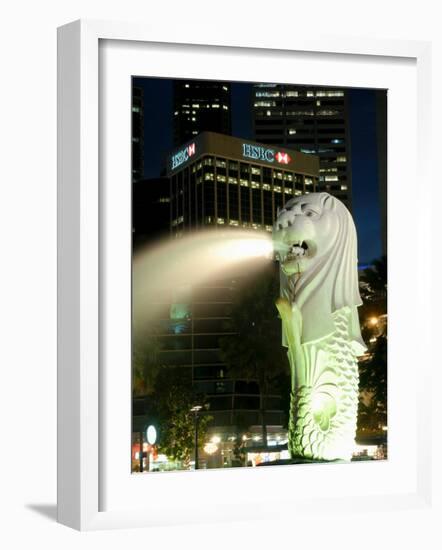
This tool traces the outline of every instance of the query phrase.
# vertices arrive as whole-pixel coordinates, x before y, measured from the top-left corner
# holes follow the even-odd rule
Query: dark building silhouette
[[[133,201],[132,214],[133,242],[134,252],[141,245],[163,237],[170,233],[170,186],[168,177],[158,177],[138,180],[133,183]]]
[[[136,182],[144,177],[144,108],[143,91],[141,88],[133,86],[132,89],[132,181]]]
[[[348,98],[348,93],[345,89],[337,88],[266,83],[253,85],[252,101],[254,137],[258,142],[291,148],[304,153],[319,156],[320,163],[318,190],[328,192],[343,201],[351,211],[351,179]]]
[[[179,145],[191,139],[203,131],[211,131],[226,134],[231,134],[231,96],[230,83],[207,80],[175,80],[173,91],[174,110],[173,115],[173,128],[174,144]]]

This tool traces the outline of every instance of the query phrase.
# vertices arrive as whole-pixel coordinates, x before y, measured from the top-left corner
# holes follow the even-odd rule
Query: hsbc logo
[[[280,164],[289,164],[292,160],[288,153],[277,151],[271,148],[267,148],[262,146],[254,145],[243,143],[242,145],[243,153],[243,157],[248,158],[255,160],[259,160],[264,161],[270,163],[276,162]]]
[[[171,169],[173,170],[179,166],[185,163],[190,157],[194,155],[196,151],[196,147],[195,142],[192,143],[176,153],[171,157]]]
[[[291,157],[286,153],[281,152],[277,152],[275,156],[276,161],[281,164],[289,164],[290,160],[291,162]]]

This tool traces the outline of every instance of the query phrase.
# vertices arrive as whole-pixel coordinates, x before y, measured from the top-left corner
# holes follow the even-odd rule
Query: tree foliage
[[[161,367],[156,378],[153,396],[157,410],[160,434],[159,441],[159,451],[167,455],[170,459],[180,461],[188,464],[194,451],[195,425],[195,417],[191,409],[196,404],[204,406],[205,402],[204,397],[195,393],[192,386],[191,370],[184,367]],[[203,442],[207,431],[207,426],[212,417],[204,413],[199,415],[198,425],[199,437],[199,442]]]
[[[359,364],[359,384],[361,392],[367,396],[366,402],[360,400],[358,420],[358,428],[374,431],[378,430],[380,426],[387,424],[387,337],[384,335],[380,335],[373,347],[372,355],[370,359]]]
[[[360,284],[361,296],[364,301],[376,301],[386,299],[387,293],[387,257],[385,256],[380,257],[380,258],[373,260],[371,266],[363,271],[360,276]]]

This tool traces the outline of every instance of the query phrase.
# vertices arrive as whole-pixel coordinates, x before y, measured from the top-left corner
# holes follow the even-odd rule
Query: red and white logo
[[[188,155],[189,157],[195,154],[195,143],[191,143],[193,144],[188,145],[187,150]]]
[[[277,152],[275,156],[277,162],[281,164],[287,164],[291,161],[291,157],[286,153],[281,152]]]

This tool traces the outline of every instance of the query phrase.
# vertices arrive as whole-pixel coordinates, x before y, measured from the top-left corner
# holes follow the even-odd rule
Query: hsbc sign
[[[185,163],[189,158],[195,154],[196,150],[196,146],[194,142],[187,146],[173,155],[171,158],[171,169],[173,170],[179,166]]]
[[[267,162],[270,163],[274,163],[275,161],[280,164],[289,164],[292,160],[288,153],[284,152],[278,151],[272,148],[267,148],[263,146],[254,145],[243,143],[242,146],[243,157]]]

